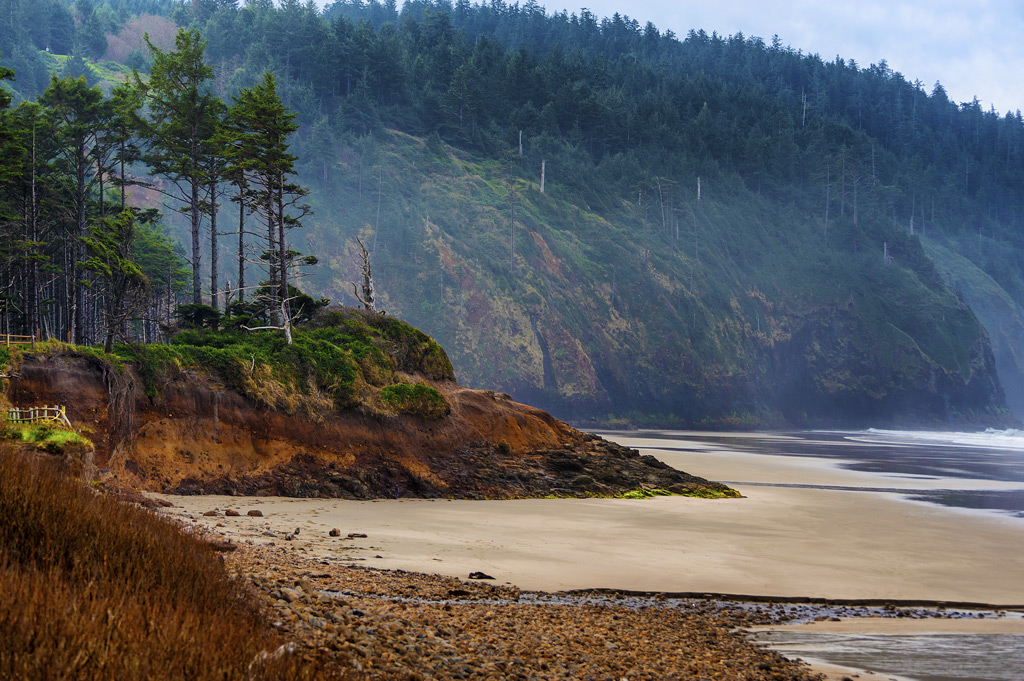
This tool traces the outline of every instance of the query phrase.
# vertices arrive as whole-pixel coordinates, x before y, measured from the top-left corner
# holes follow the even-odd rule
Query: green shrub
[[[454,378],[449,359],[437,343],[406,323],[377,314],[345,309],[336,309],[318,314],[315,322],[293,329],[293,342],[290,346],[280,331],[249,332],[237,329],[192,328],[177,333],[169,345],[118,346],[116,352],[122,359],[135,361],[150,397],[158,396],[166,382],[188,367],[214,375],[227,387],[258,403],[292,412],[301,408],[320,417],[332,407],[338,411],[359,406],[369,393],[358,386],[391,386],[398,370],[440,379]],[[449,413],[448,405],[437,391],[408,393],[399,387],[384,395],[382,407],[435,419]]]
[[[5,424],[0,435],[0,439],[14,440],[34,444],[38,449],[54,455],[63,454],[68,447],[85,448],[92,448],[92,442],[87,438],[75,432],[53,424],[45,422],[31,425]]]
[[[49,423],[40,423],[31,427],[27,434],[26,439],[31,442],[40,443],[48,440],[55,429],[53,425]]]
[[[221,321],[222,314],[218,309],[207,305],[191,303],[178,306],[176,311],[176,315],[183,326],[194,328],[207,328],[216,329]]]
[[[422,382],[414,384],[399,383],[387,386],[381,389],[378,394],[378,402],[385,408],[395,412],[412,414],[428,419],[439,419],[450,413],[450,408],[444,397],[434,388]]]

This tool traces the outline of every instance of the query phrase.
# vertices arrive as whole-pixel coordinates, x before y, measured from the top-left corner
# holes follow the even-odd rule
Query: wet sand
[[[765,487],[740,488],[745,499],[704,500],[687,498],[488,501],[403,500],[371,502],[202,496],[170,498],[173,515],[196,521],[239,542],[279,543],[297,527],[302,531],[290,544],[295,550],[341,562],[359,562],[373,567],[412,570],[464,577],[479,570],[524,589],[549,591],[595,588],[672,592],[700,592],[786,597],[970,602],[1003,605],[1024,605],[1024,559],[1019,549],[1024,536],[1024,522],[977,513],[960,512],[877,493]],[[241,517],[203,517],[205,511],[239,510]],[[246,517],[249,509],[260,509],[264,518]],[[348,533],[365,533],[367,538],[347,539]],[[342,538],[327,536],[336,527]]]

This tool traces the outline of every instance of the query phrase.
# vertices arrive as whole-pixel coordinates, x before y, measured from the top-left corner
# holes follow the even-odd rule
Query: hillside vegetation
[[[1024,383],[1020,326],[999,310],[1017,310],[1024,299],[1020,231],[1024,123],[1017,112],[1005,115],[950,101],[939,83],[927,88],[880,63],[869,66],[804,54],[775,38],[708,35],[696,27],[683,38],[619,14],[603,20],[586,11],[549,15],[537,4],[404,3],[336,2],[320,14],[310,5],[288,0],[282,3],[148,3],[146,11],[203,31],[216,88],[227,97],[256,82],[264,68],[277,73],[282,100],[298,114],[293,149],[315,213],[304,220],[301,250],[320,256],[321,266],[304,285],[335,300],[352,301],[349,282],[358,279],[355,236],[370,248],[381,306],[434,336],[448,351],[463,383],[504,390],[565,417],[663,425],[762,425],[1003,419],[1003,382],[1014,405]],[[107,2],[108,36],[122,35],[131,15],[123,3]]]

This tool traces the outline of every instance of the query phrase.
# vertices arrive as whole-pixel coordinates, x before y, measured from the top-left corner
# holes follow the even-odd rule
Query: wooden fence
[[[55,405],[53,406],[31,407],[23,408],[13,407],[8,409],[8,421],[14,423],[27,423],[32,424],[46,422],[57,422],[62,423],[68,427],[72,426],[66,414],[66,407],[62,405]]]
[[[35,343],[37,339],[35,336],[27,335],[0,334],[0,344],[9,346],[12,345],[30,345]]]

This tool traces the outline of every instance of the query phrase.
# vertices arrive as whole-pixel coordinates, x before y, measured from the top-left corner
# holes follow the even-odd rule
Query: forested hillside
[[[49,70],[83,71],[109,93],[126,65],[139,68],[144,79],[154,60],[141,35],[169,51],[177,26],[198,29],[206,41],[207,87],[229,106],[271,71],[283,104],[297,114],[290,150],[311,208],[286,245],[321,258],[304,290],[351,304],[358,271],[357,235],[370,252],[379,306],[432,334],[447,348],[462,382],[506,391],[567,417],[665,425],[853,423],[998,417],[1003,400],[995,366],[1012,406],[1024,405],[1024,286],[1021,239],[1023,119],[949,101],[940,84],[923,86],[886,67],[803,54],[779,40],[689,32],[684,38],[619,15],[603,20],[586,11],[549,15],[537,4],[413,2],[336,2],[321,13],[311,3],[139,0],[85,2],[0,0],[0,63],[15,69],[14,102],[39,96],[49,85]],[[188,215],[163,210],[180,241],[191,239]],[[221,224],[235,220],[229,178],[222,179]],[[200,260],[202,302],[225,304],[210,297],[209,256]],[[219,252],[230,262],[239,241],[222,225]],[[24,211],[7,209],[6,228],[24,230]],[[17,327],[21,314],[8,304],[6,323]],[[136,191],[134,200],[155,204],[150,192]],[[147,165],[134,160],[133,174],[146,175]],[[198,216],[208,237],[209,209]]]

